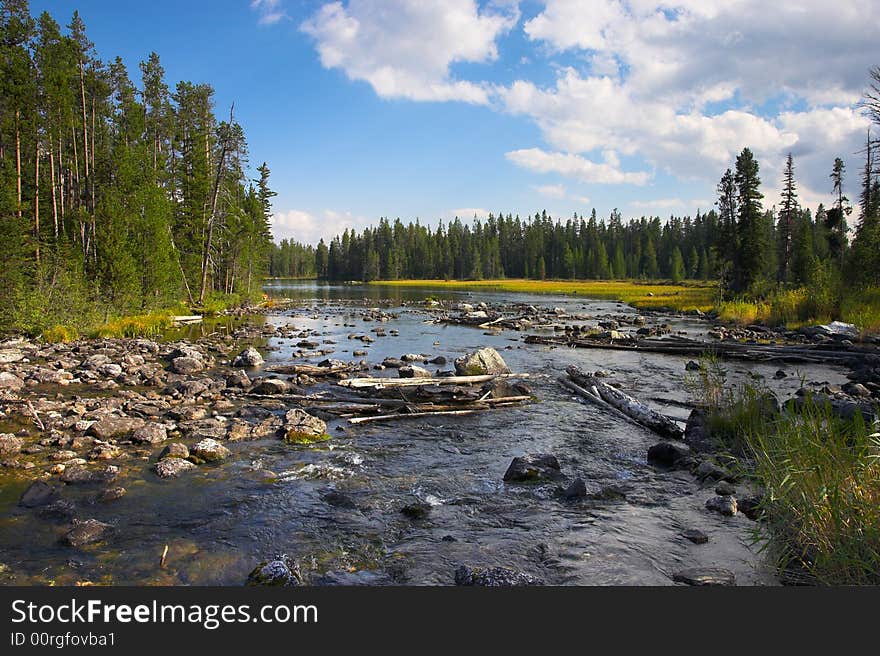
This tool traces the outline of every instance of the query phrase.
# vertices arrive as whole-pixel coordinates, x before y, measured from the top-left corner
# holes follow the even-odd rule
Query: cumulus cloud
[[[327,209],[317,212],[312,212],[304,210],[293,209],[287,211],[275,212],[270,220],[272,234],[275,240],[290,239],[306,244],[316,245],[323,238],[326,244],[335,236],[349,229],[360,231],[373,223],[372,219],[347,212],[343,212]]]
[[[645,185],[652,175],[648,172],[624,172],[612,163],[597,163],[575,154],[556,152],[548,152],[538,148],[530,148],[511,151],[505,154],[506,158],[518,166],[542,173],[554,173],[578,179],[587,183],[620,184],[625,183],[637,185]]]
[[[259,16],[258,23],[262,25],[270,25],[275,24],[288,17],[281,4],[281,0],[251,0],[250,6],[252,10],[256,11]]]
[[[475,218],[485,219],[490,212],[484,208],[474,207],[469,208],[460,208],[448,210],[445,214],[445,219],[451,219],[458,218],[465,221]]]
[[[481,7],[473,0],[388,0],[381,2],[366,0],[351,0],[346,4],[334,2],[325,5],[301,25],[301,30],[315,39],[322,64],[325,68],[340,68],[350,79],[368,82],[379,96],[385,98],[402,98],[420,101],[459,101],[483,105],[489,103],[491,84],[455,79],[450,70],[451,65],[462,62],[481,63],[494,61],[498,56],[496,39],[515,25],[519,17],[515,7]]]
[[[677,198],[664,198],[649,200],[639,200],[628,202],[628,208],[649,216],[660,216],[666,213],[675,212],[681,212],[693,215],[697,210],[704,211],[708,211],[714,207],[714,201],[706,199],[700,199],[684,200]]]

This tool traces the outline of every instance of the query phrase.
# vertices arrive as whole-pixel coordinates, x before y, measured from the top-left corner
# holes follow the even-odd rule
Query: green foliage
[[[79,336],[79,332],[75,327],[60,325],[56,325],[44,330],[41,335],[42,339],[48,343],[54,344],[57,343],[64,343],[77,340]]]

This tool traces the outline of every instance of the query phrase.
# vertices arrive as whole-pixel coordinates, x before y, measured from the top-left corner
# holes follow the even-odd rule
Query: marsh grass
[[[369,284],[402,287],[434,287],[439,289],[466,290],[488,290],[542,294],[561,294],[620,301],[642,309],[669,308],[676,311],[710,311],[717,303],[718,287],[714,282],[694,281],[673,284],[660,281],[647,282],[630,280],[602,281],[572,281],[516,279],[500,279],[496,280],[409,280],[375,281]]]
[[[124,317],[112,320],[96,327],[92,332],[92,336],[102,338],[124,338],[155,337],[173,326],[172,311],[162,311],[160,312]]]
[[[880,584],[880,432],[865,423],[859,412],[852,421],[836,417],[827,403],[808,399],[799,410],[784,408],[779,412],[765,387],[751,382],[733,388],[727,384],[725,371],[715,359],[702,360],[700,371],[690,377],[688,385],[699,402],[708,410],[710,427],[721,448],[735,454],[751,479],[764,490],[763,513],[765,546],[775,557],[780,570],[803,580],[823,584]]]
[[[76,327],[65,325],[55,325],[50,328],[45,329],[41,334],[42,339],[48,343],[56,344],[57,343],[65,343],[73,341],[79,338],[79,333]]]

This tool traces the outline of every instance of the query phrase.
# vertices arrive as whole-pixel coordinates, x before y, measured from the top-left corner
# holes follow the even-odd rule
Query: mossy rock
[[[328,433],[315,434],[300,432],[291,430],[291,431],[286,432],[283,439],[290,444],[305,445],[327,441],[331,439],[331,437]]]

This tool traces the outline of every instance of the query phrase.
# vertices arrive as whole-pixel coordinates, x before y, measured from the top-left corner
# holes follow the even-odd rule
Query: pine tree
[[[762,225],[762,211],[761,200],[763,196],[759,191],[760,183],[758,162],[749,148],[744,148],[736,160],[736,170],[734,178],[736,186],[737,220],[736,226],[737,238],[737,253],[733,281],[733,290],[738,292],[753,291],[764,281],[766,273],[766,233]]]
[[[798,207],[796,185],[794,177],[794,167],[792,154],[789,152],[787,156],[783,176],[782,202],[779,217],[777,232],[778,236],[779,270],[778,279],[783,282],[789,280],[792,254],[792,242],[795,229],[795,223]]]

